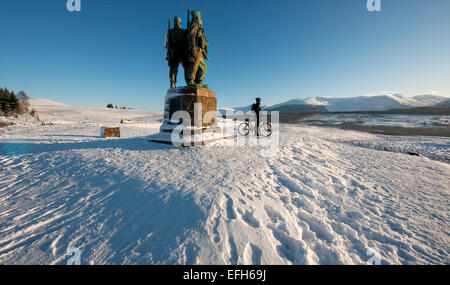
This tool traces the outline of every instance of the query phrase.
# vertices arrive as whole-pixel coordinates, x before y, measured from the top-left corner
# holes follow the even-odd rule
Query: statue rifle
[[[168,29],[166,35],[166,59],[169,60],[170,60],[170,41],[169,36],[170,32],[171,20],[169,16],[168,23]]]
[[[187,31],[189,34],[190,30],[190,11],[188,8],[187,15]]]

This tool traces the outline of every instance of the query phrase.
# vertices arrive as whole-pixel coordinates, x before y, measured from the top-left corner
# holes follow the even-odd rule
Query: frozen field
[[[400,137],[382,136],[353,131],[308,126],[282,125],[280,129],[280,148],[276,157],[262,157],[257,146],[233,146],[216,144],[199,148],[180,148],[147,142],[145,137],[158,131],[162,114],[133,110],[120,110],[101,108],[77,108],[36,99],[33,104],[41,120],[54,125],[42,125],[31,118],[15,120],[17,125],[0,129],[0,264],[66,264],[66,250],[72,246],[80,248],[82,264],[364,264],[370,257],[366,252],[373,247],[379,249],[382,264],[450,264],[450,258],[450,167],[449,162],[450,137]],[[98,136],[103,125],[120,125],[122,138],[118,139],[103,139]],[[122,119],[130,119],[134,124],[117,124]],[[385,145],[390,151],[378,150]],[[407,155],[409,151],[420,155]]]

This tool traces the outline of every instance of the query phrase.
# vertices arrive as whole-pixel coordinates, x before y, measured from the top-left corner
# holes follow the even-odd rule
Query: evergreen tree
[[[9,95],[9,102],[10,112],[12,113],[16,113],[18,110],[18,101],[16,97],[14,92],[12,90]]]
[[[0,88],[0,114],[2,114],[3,115],[5,110],[6,102],[6,97],[5,90],[2,88]]]
[[[21,105],[14,92],[12,90],[11,92],[5,87],[4,89],[0,89],[0,113],[3,115],[8,115],[17,114],[21,113]]]

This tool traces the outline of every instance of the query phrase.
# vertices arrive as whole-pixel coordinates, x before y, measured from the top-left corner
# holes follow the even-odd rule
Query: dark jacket
[[[253,105],[252,103],[251,111],[255,112],[258,116],[261,111],[262,111],[260,103],[254,103]]]
[[[186,49],[187,43],[187,30],[181,29],[170,29],[166,40],[167,56],[166,58],[169,62],[169,66],[175,64],[179,64],[180,60],[184,61],[187,55]]]

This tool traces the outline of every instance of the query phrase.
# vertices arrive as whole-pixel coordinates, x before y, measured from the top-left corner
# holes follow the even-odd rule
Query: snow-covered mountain
[[[273,109],[288,105],[301,105],[320,106],[325,107],[328,111],[333,112],[369,111],[378,111],[394,109],[398,109],[416,107],[425,107],[435,105],[447,100],[448,98],[440,96],[428,94],[411,97],[409,97],[399,94],[386,94],[382,95],[368,95],[352,97],[342,97],[338,98],[328,97],[314,97],[293,99],[283,103],[277,104],[270,108]]]
[[[447,100],[442,102],[431,106],[431,107],[438,108],[450,108],[450,99]]]

